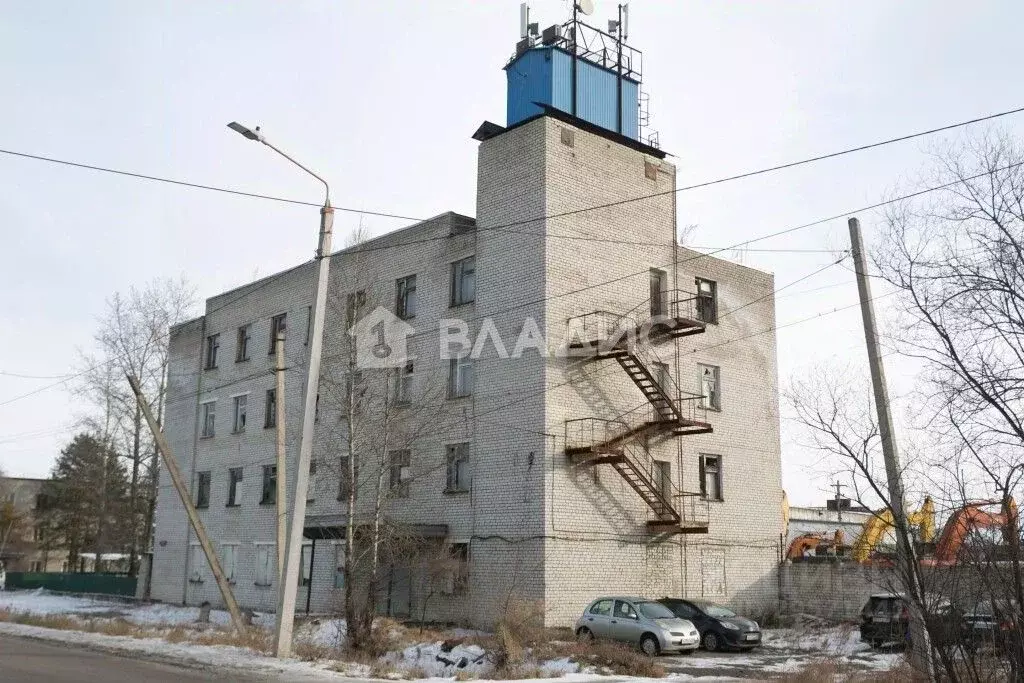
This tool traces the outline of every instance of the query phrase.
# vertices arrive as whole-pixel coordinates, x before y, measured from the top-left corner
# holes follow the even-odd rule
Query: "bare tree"
[[[130,467],[129,513],[132,527],[129,567],[132,576],[138,573],[138,553],[148,547],[155,505],[157,453],[143,422],[141,411],[124,377],[128,374],[138,377],[158,419],[162,423],[166,391],[169,327],[183,320],[194,303],[194,290],[183,280],[156,279],[142,289],[130,288],[127,294],[116,293],[110,298],[95,337],[97,348],[95,354],[83,354],[82,362],[86,369],[78,391],[96,407],[96,413],[85,419],[87,427],[128,460]],[[96,542],[103,543],[103,533],[101,528]]]

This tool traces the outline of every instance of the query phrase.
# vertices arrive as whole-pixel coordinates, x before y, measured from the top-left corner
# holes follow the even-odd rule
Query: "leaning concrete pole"
[[[313,315],[301,439],[293,493],[292,506],[283,581],[279,591],[275,638],[275,655],[281,658],[290,657],[299,577],[299,567],[305,519],[309,471],[311,458],[316,404],[319,384],[327,290],[329,278],[331,241],[334,209],[329,205],[329,196],[321,210],[321,222],[319,244],[316,255],[318,263],[318,276]]]
[[[860,301],[879,429],[886,471],[891,510],[895,527],[900,557],[906,577],[906,588],[912,603],[910,607],[911,666],[916,673],[928,680],[932,680],[931,649],[922,611],[922,589],[919,583],[918,563],[907,520],[901,470],[895,439],[886,381],[880,350],[871,293],[858,218],[850,218],[848,223]]]
[[[170,475],[174,486],[187,513],[190,523],[198,538],[216,581],[235,628],[240,636],[246,631],[245,622],[209,537],[192,501],[179,468],[164,435],[154,417],[148,403],[143,394],[138,381],[133,375],[126,375],[141,410],[153,434],[157,448]]]
[[[279,329],[275,341],[276,362],[275,367],[276,382],[275,389],[276,456],[276,544],[277,566],[277,586],[279,595],[283,585],[287,532],[286,455],[285,369],[284,346],[285,342],[284,331]]]

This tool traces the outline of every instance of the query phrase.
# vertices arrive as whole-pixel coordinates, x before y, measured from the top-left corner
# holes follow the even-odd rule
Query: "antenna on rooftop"
[[[594,0],[578,0],[576,4],[580,12],[586,15],[591,15],[594,10]]]

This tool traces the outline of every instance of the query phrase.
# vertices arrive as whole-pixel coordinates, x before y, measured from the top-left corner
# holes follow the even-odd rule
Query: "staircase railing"
[[[569,318],[567,330],[570,347],[602,345],[609,350],[613,347],[636,345],[637,337],[645,338],[659,326],[675,326],[679,320],[689,320],[700,322],[697,294],[683,290],[667,290],[660,313],[653,312],[650,299],[644,300],[625,313],[617,313],[606,310],[598,310]]]
[[[668,483],[668,491],[657,491],[658,495],[666,502],[681,525],[685,527],[707,526],[709,522],[709,512],[710,508],[708,502],[701,494],[686,491],[676,484],[673,477]],[[638,444],[631,443],[624,446],[625,456],[633,461],[634,466],[640,467],[652,482],[657,483],[654,469],[654,460],[646,450]]]

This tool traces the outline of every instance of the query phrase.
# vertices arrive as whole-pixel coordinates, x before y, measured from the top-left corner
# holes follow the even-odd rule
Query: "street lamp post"
[[[258,127],[253,130],[233,121],[227,126],[248,139],[261,142],[321,182],[325,188],[325,202],[320,211],[321,216],[318,244],[316,255],[318,275],[314,306],[300,448],[292,502],[291,527],[288,534],[283,577],[279,577],[275,638],[275,653],[279,658],[290,657],[299,574],[314,426],[316,401],[319,383],[327,289],[329,276],[333,215],[334,211],[330,204],[328,183],[321,177],[267,141]],[[286,476],[283,468],[279,468],[278,477]],[[277,401],[285,401],[285,396],[278,396]]]

